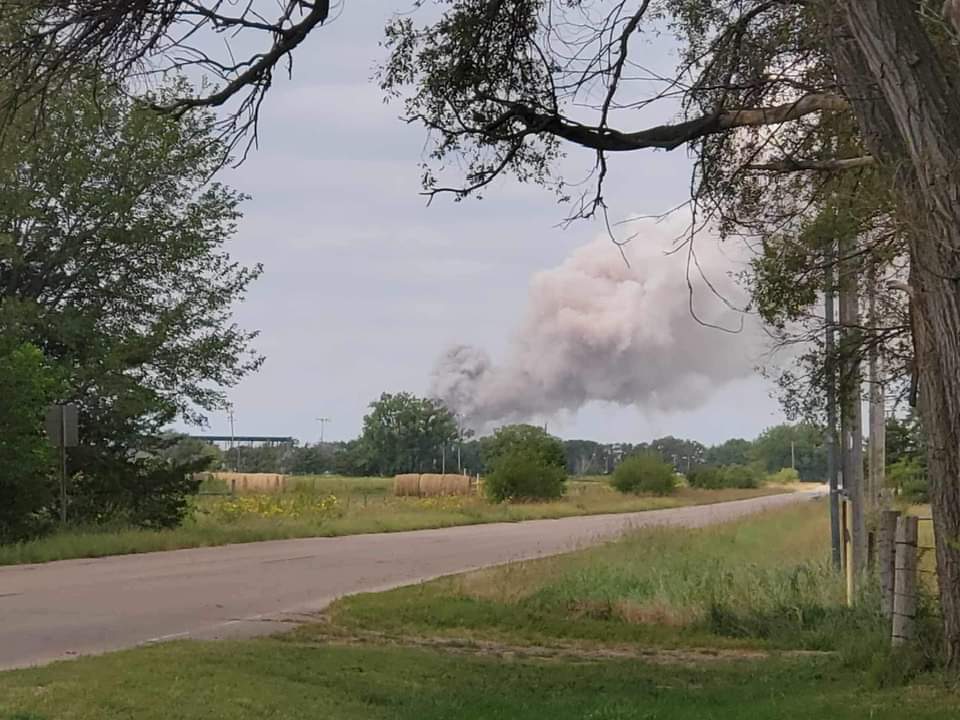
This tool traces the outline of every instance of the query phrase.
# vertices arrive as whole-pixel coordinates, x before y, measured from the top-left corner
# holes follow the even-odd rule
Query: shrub
[[[197,493],[201,482],[193,473],[205,468],[205,463],[177,464],[144,452],[136,455],[119,448],[115,451],[87,446],[75,448],[71,455],[74,466],[80,468],[71,485],[69,512],[71,521],[87,524],[115,522],[153,529],[174,527],[180,524],[189,510],[191,497]]]
[[[786,484],[798,482],[800,479],[798,471],[792,468],[782,468],[781,470],[768,476],[767,481],[774,484]]]
[[[756,488],[759,484],[759,475],[757,471],[749,466],[743,465],[730,465],[721,467],[703,466],[692,469],[686,476],[691,487],[703,489],[745,488]]]
[[[686,475],[688,483],[691,487],[702,489],[717,489],[722,487],[723,478],[719,468],[714,466],[706,465],[692,468]]]
[[[566,469],[566,459],[563,443],[557,438],[548,434],[543,428],[525,424],[503,426],[496,430],[493,436],[482,440],[482,454],[485,463],[494,468],[499,458],[515,451],[521,451],[538,457],[543,463],[556,466],[562,469]]]
[[[546,461],[541,454],[534,450],[518,447],[509,450],[495,459],[492,472],[484,480],[484,490],[489,499],[496,502],[515,500],[546,500],[559,498],[563,495],[566,478],[565,469]]]
[[[623,493],[649,493],[659,495],[670,495],[676,490],[676,484],[673,468],[669,463],[664,462],[658,454],[652,453],[645,453],[627,458],[616,467],[611,483],[614,488]]]
[[[723,476],[723,483],[722,487],[729,488],[754,488],[758,487],[760,478],[758,472],[749,466],[743,465],[730,465],[720,469]]]

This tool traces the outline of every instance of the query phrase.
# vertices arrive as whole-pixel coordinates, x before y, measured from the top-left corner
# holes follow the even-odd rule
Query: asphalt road
[[[564,552],[615,537],[630,528],[663,524],[697,527],[812,498],[821,491],[808,491],[712,505],[635,513],[481,525],[398,533],[275,541],[0,568],[0,669],[20,667],[182,637],[211,638],[247,636],[274,632],[346,594],[386,589],[480,567]]]

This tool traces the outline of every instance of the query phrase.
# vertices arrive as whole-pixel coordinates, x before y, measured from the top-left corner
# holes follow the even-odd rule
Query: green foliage
[[[894,488],[901,497],[911,503],[929,503],[929,485],[925,466],[917,459],[907,456],[903,456],[886,468],[886,480],[888,485]]]
[[[215,470],[224,467],[224,452],[215,445],[197,438],[192,438],[186,435],[178,434],[164,439],[169,444],[160,451],[159,456],[175,465],[187,465],[194,466],[201,470]]]
[[[786,484],[798,482],[800,479],[799,474],[794,468],[784,468],[779,471],[768,476],[766,481],[776,484]]]
[[[515,500],[547,500],[559,498],[563,495],[566,478],[566,473],[563,467],[546,460],[535,446],[515,446],[504,450],[502,454],[497,455],[493,463],[493,471],[484,479],[484,490],[488,498],[495,502],[501,502]]]
[[[888,464],[894,464],[904,459],[915,461],[925,467],[926,461],[925,441],[918,416],[911,414],[904,418],[888,417],[886,421],[885,456]]]
[[[794,463],[802,481],[814,481],[823,480],[826,476],[826,449],[823,442],[823,432],[821,428],[809,423],[783,424],[767,428],[754,442],[752,457],[768,473],[774,473],[786,467],[792,467]]]
[[[193,460],[157,460],[159,431],[179,416],[193,422],[222,404],[224,390],[261,364],[249,347],[254,334],[238,328],[231,320],[232,307],[260,271],[234,262],[222,248],[235,231],[242,195],[209,179],[226,157],[213,114],[201,112],[177,118],[156,111],[106,82],[87,83],[78,81],[64,83],[45,102],[44,123],[26,115],[6,132],[0,174],[0,228],[17,228],[15,233],[0,235],[0,337],[27,337],[39,347],[64,383],[61,398],[79,405],[82,447],[70,452],[70,518],[87,521],[118,518],[144,526],[166,526],[183,516],[187,495],[195,488],[182,469],[197,466]],[[185,89],[181,83],[161,88],[150,100],[162,100]]]
[[[175,527],[184,519],[189,510],[191,497],[197,493],[201,482],[192,475],[207,468],[210,460],[205,456],[181,463],[160,457],[161,448],[143,449],[130,458],[124,450],[83,446],[70,453],[71,463],[84,469],[73,478],[70,489],[69,519],[73,522],[83,524],[109,523],[154,529]]]
[[[704,464],[717,466],[739,464],[744,465],[750,463],[752,459],[753,443],[745,439],[735,438],[726,441],[719,445],[709,447],[706,451],[704,459]]]
[[[517,424],[502,427],[496,430],[493,436],[482,440],[484,460],[488,466],[495,467],[498,459],[516,452],[522,452],[536,456],[543,464],[565,469],[567,464],[563,443],[557,438],[548,434],[543,428],[527,424]]]
[[[646,452],[626,458],[618,465],[614,471],[611,483],[614,488],[622,493],[648,493],[658,495],[669,495],[675,492],[676,486],[673,466],[662,460],[658,453]]]
[[[395,394],[383,393],[377,401],[370,403],[370,411],[364,418],[360,442],[371,466],[383,476],[406,472],[420,472],[439,468],[444,448],[452,443],[458,436],[457,424],[449,410],[436,400],[418,397],[410,393],[403,392]]]
[[[722,467],[702,466],[692,469],[686,478],[691,487],[704,489],[741,488],[757,488],[760,482],[760,476],[756,468],[746,465],[731,465]]]
[[[54,468],[54,454],[44,434],[44,418],[47,407],[54,400],[59,389],[56,373],[49,366],[40,350],[29,343],[7,347],[0,337],[0,499],[0,543],[18,541],[37,533],[46,523],[45,513],[52,499],[51,475]]]
[[[652,441],[643,448],[659,454],[664,461],[670,463],[677,472],[684,472],[688,469],[704,461],[706,449],[702,444],[697,441],[669,436],[665,436]]]

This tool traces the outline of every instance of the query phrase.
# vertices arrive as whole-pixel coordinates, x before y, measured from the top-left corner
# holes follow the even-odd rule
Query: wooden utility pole
[[[834,277],[835,247],[832,242],[828,255],[824,292],[825,310],[825,375],[827,426],[825,432],[825,442],[827,453],[827,480],[829,487],[829,506],[832,556],[834,569],[840,571],[842,558],[840,523],[837,450],[837,422],[835,352]]]
[[[898,520],[896,535],[894,600],[892,630],[892,644],[896,646],[905,644],[913,640],[917,601],[917,567],[918,521],[917,517],[901,516]]]
[[[850,505],[850,524],[851,542],[850,563],[855,593],[861,577],[866,570],[867,544],[864,500],[862,430],[861,375],[859,355],[861,345],[858,273],[860,266],[856,252],[856,244],[853,238],[842,238],[839,243],[839,310],[841,330],[840,352],[841,362],[840,385],[841,461],[844,490]]]
[[[880,359],[877,336],[880,323],[877,310],[877,270],[876,263],[871,262],[868,271],[868,321],[871,334],[868,357],[869,411],[869,420],[868,464],[869,476],[867,502],[869,509],[875,509],[880,506],[881,497],[885,482],[885,408],[884,387],[881,377]]]

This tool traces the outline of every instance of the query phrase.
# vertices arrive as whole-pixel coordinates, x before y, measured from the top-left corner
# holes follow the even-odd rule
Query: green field
[[[392,496],[392,480],[383,478],[348,478],[336,476],[297,477],[294,489],[285,493],[240,495],[212,494],[198,496],[187,522],[173,530],[145,530],[119,526],[68,529],[35,541],[0,547],[0,565],[37,562],[269,540],[379,532],[390,532],[494,522],[507,522],[588,514],[631,512],[740,499],[783,491],[775,488],[744,490],[697,490],[681,487],[673,497],[625,496],[613,491],[606,483],[593,481],[571,481],[563,500],[541,503],[492,504],[480,497],[397,498]]]
[[[690,531],[674,529],[645,530],[624,541],[563,556],[476,572],[399,590],[344,599],[328,610],[323,621],[274,638],[216,643],[183,641],[0,675],[0,720],[188,719],[335,718],[339,720],[481,718],[728,720],[950,718],[960,715],[960,696],[936,673],[917,674],[916,654],[891,658],[884,648],[881,622],[873,612],[843,609],[841,581],[825,567],[824,503],[812,503],[709,529]]]

